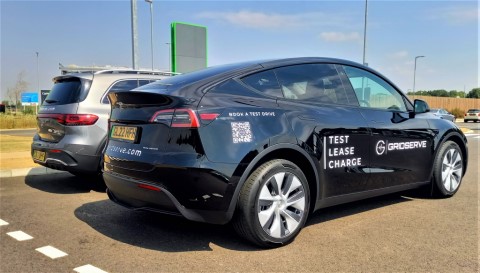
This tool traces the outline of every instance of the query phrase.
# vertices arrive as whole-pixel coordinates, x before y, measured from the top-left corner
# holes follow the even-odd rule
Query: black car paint
[[[111,200],[134,209],[144,209],[180,215],[192,220],[223,224],[230,220],[234,212],[239,191],[249,174],[262,163],[276,157],[290,158],[305,171],[312,193],[312,207],[315,209],[390,192],[413,188],[429,183],[432,172],[432,162],[439,145],[448,139],[456,141],[464,153],[465,171],[467,162],[466,138],[457,127],[440,120],[430,120],[422,114],[413,115],[413,104],[404,96],[410,111],[406,112],[364,108],[353,105],[335,105],[312,101],[298,103],[287,99],[264,96],[240,82],[243,76],[280,66],[305,63],[325,63],[356,66],[375,74],[396,88],[390,81],[375,71],[351,62],[333,59],[315,58],[302,58],[241,65],[225,72],[196,78],[191,82],[173,78],[163,82],[145,86],[143,95],[118,92],[109,95],[112,106],[111,123],[138,126],[142,140],[142,158],[112,151],[111,146],[128,149],[132,144],[110,139],[105,154],[105,169],[104,176]],[[221,114],[217,119],[196,129],[184,128],[170,128],[162,124],[149,124],[148,119],[161,107],[176,108],[188,107],[196,109],[199,114],[204,110]],[[344,148],[354,147],[355,155],[360,157],[362,164],[326,171],[328,141],[335,137],[349,136],[349,142]],[[394,155],[387,160],[375,154],[375,145],[381,140],[392,142],[419,140],[426,141],[425,148],[419,152],[414,150]],[[253,124],[251,141],[232,144],[232,122]],[[161,190],[159,192],[137,187],[141,184],[150,185]]]

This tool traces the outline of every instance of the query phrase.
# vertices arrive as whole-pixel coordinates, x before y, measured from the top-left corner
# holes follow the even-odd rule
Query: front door
[[[382,188],[420,182],[425,182],[429,180],[430,174],[429,170],[433,159],[433,142],[434,132],[430,130],[427,120],[419,117],[412,117],[409,112],[413,109],[411,105],[401,93],[384,79],[368,71],[353,67],[343,66],[344,70],[360,103],[360,112],[367,122],[371,133],[371,153],[369,170],[371,174],[369,183],[376,188]]]

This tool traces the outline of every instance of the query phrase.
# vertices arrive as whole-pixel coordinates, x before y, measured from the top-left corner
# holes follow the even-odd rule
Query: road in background
[[[2,179],[0,189],[0,218],[10,224],[0,227],[0,272],[71,272],[74,268],[89,264],[108,272],[355,272],[479,272],[478,244],[479,150],[480,137],[469,136],[469,169],[457,194],[453,198],[439,199],[430,198],[426,193],[410,192],[390,195],[320,210],[310,217],[306,226],[294,242],[287,246],[269,250],[259,249],[239,238],[230,226],[209,225],[151,213],[130,211],[108,200],[104,188],[87,179],[82,179],[66,174],[21,177]],[[68,254],[64,257],[51,259],[34,250],[45,246],[52,246]],[[5,233],[13,231],[22,231],[32,236],[32,240],[16,241]]]
[[[472,130],[476,133],[480,133],[480,123],[470,122],[464,123],[463,121],[461,122],[456,122],[457,126],[461,128],[467,128]]]

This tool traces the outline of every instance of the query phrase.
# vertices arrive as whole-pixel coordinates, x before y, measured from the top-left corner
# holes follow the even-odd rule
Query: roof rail
[[[94,74],[115,74],[119,73],[126,74],[130,74],[149,75],[157,75],[170,76],[177,75],[181,74],[181,73],[166,71],[157,71],[141,70],[121,69],[111,69],[107,70],[103,70],[94,72]]]
[[[70,66],[64,66],[59,62],[59,68],[62,75],[70,74],[75,73],[79,73],[102,74],[114,74],[118,73],[127,74],[152,75],[158,75],[171,76],[181,74],[181,73],[167,71],[145,70],[134,70],[130,68],[124,67],[118,67],[106,66],[102,67],[98,66],[88,67],[83,67],[74,65]]]

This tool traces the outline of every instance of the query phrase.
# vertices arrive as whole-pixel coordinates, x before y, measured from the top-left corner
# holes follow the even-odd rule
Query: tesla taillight
[[[39,114],[38,113],[37,118],[44,118],[55,119],[57,122],[66,126],[74,126],[91,125],[95,124],[99,117],[95,115],[91,114]]]
[[[149,121],[155,123],[160,123],[165,124],[171,127],[195,128],[201,127],[196,113],[192,109],[170,109],[166,110],[162,110],[155,113]]]
[[[159,123],[164,124],[170,127],[193,128],[199,128],[201,124],[206,125],[218,118],[221,114],[214,112],[205,113],[205,112],[197,114],[194,110],[190,109],[167,109],[155,112],[155,113],[150,120],[150,122],[155,123]]]
[[[176,109],[172,118],[172,122],[171,127],[179,127],[196,128],[200,127],[200,124],[198,120],[197,116],[193,110],[189,109]]]

